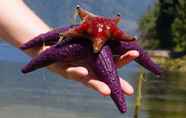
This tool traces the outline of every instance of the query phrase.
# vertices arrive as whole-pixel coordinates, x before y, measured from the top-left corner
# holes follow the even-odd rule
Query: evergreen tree
[[[141,37],[140,39],[141,43],[143,46],[144,47],[150,49],[155,49],[159,48],[159,39],[157,37],[157,33],[155,29],[156,25],[156,21],[159,13],[159,4],[154,4],[156,5],[152,7],[154,8],[149,9],[141,19],[139,23],[140,37]]]
[[[159,0],[153,8],[148,11],[140,21],[139,26],[139,28],[141,32],[141,36],[144,46],[148,48],[155,49],[159,48],[164,49],[174,50],[178,51],[182,51],[186,50],[186,33],[185,35],[186,29],[186,1],[184,0]]]
[[[178,13],[173,25],[172,26],[173,38],[174,38],[173,42],[174,40],[175,48],[173,48],[177,51],[186,51],[186,1],[184,0],[179,0],[179,4],[177,5],[177,9]]]
[[[157,18],[156,23],[155,29],[157,33],[157,37],[158,37],[160,43],[159,43],[160,48],[165,49],[171,49],[172,51],[173,47],[173,38],[171,28],[172,24],[173,24],[176,17],[177,12],[176,7],[178,3],[177,4],[177,0],[159,0],[159,13]]]

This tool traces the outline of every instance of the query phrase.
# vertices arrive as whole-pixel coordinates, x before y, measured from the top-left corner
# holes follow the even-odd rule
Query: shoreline
[[[182,72],[186,72],[186,56],[185,52],[173,52],[166,50],[150,50],[148,51],[147,51],[154,61],[160,65],[160,67],[167,71],[173,71]]]

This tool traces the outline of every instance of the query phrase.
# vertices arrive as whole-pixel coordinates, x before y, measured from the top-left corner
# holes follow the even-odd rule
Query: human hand
[[[96,77],[93,73],[91,68],[88,67],[90,66],[86,64],[86,60],[79,62],[78,63],[76,59],[74,62],[75,63],[69,63],[64,65],[64,62],[63,65],[59,63],[55,64],[52,69],[53,70],[66,78],[80,81],[82,83],[93,88],[99,92],[103,95],[108,96],[106,95],[110,95],[110,90],[103,82],[99,81],[102,78],[96,79],[99,77]],[[139,54],[138,52],[134,50],[131,50],[127,52],[119,57],[114,59],[116,64],[118,68],[125,64],[129,63],[131,61],[136,58]],[[127,87],[130,86],[126,81],[122,81],[121,77],[121,84],[123,84],[124,82],[125,86],[123,87],[123,91],[128,95],[132,95],[133,91],[132,87]],[[39,49],[41,51],[37,51],[36,48],[31,48],[32,50],[30,51],[36,50],[34,51],[38,53],[34,55],[36,56],[41,54],[37,52],[41,52],[44,51],[50,46],[43,46],[43,48]],[[24,71],[25,72],[27,72],[29,67],[26,67]],[[42,43],[40,45],[42,48]],[[29,40],[29,43],[32,44]],[[43,54],[42,52],[41,56]],[[35,40],[37,39],[32,39]],[[50,43],[49,45],[51,45]]]
[[[105,96],[109,96],[111,93],[111,91],[109,87],[103,82],[97,79],[97,78],[93,73],[91,69],[86,63],[81,61],[82,62],[78,62],[62,65],[58,63],[50,66],[49,67],[49,68],[61,75],[65,77],[67,79],[75,80],[82,83],[83,84],[88,87],[92,88],[98,92],[102,95]],[[118,68],[119,68],[126,64],[130,62],[139,56],[139,54],[137,51],[133,50],[131,50],[120,56],[119,58],[115,59],[115,62]],[[125,95],[129,95],[127,96],[133,95],[133,94],[134,91],[132,87],[127,81],[120,77],[120,81],[122,89]]]
[[[1,29],[0,32],[0,36],[7,40],[10,43],[16,47],[20,47],[20,45],[21,45],[34,37],[44,32],[46,32],[50,30],[48,26],[38,17],[26,6],[22,0],[14,0],[10,1],[0,1],[1,5],[0,10],[1,15],[0,16],[0,25]],[[50,70],[56,72],[62,76],[66,78],[76,80],[82,83],[87,86],[89,86],[105,96],[110,95],[110,90],[108,86],[104,83],[98,80],[92,72],[90,68],[85,64],[81,63],[80,66],[74,66],[74,64],[69,64],[61,66],[60,64],[54,64],[50,66],[49,67]],[[138,56],[138,52],[136,51],[128,51],[128,52],[124,54],[117,59],[116,60],[116,65],[119,67],[130,62]],[[120,78],[121,84],[123,90],[126,95],[132,95],[133,93],[133,89],[129,83],[124,80],[124,79]],[[39,54],[40,50],[41,49],[33,49],[26,52],[26,53],[32,56],[35,56]],[[29,23],[25,23],[25,21],[29,21]],[[18,16],[15,20],[15,16]],[[8,15],[10,14],[15,14],[13,15]],[[78,64],[77,62],[76,65]]]

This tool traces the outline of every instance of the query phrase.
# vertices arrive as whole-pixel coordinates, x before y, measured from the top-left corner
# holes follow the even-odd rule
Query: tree
[[[178,10],[177,16],[175,20],[173,25],[172,26],[173,38],[174,38],[173,42],[174,40],[175,45],[174,49],[177,51],[186,51],[186,1],[184,0],[179,0],[179,4],[177,6],[177,12]]]
[[[185,35],[186,29],[186,13],[185,15],[186,7],[186,1],[184,0],[159,0],[152,9],[149,10],[140,21],[139,25],[140,33],[141,31],[141,36],[144,46],[148,48],[155,49],[159,48],[162,49],[167,49],[171,50],[182,51],[186,50],[186,33]]]
[[[157,49],[159,46],[159,39],[157,37],[157,33],[155,29],[156,25],[156,21],[159,13],[159,6],[158,4],[154,4],[156,5],[154,6],[150,9],[145,14],[141,19],[139,23],[140,37],[141,41],[140,39],[142,46],[143,44],[143,47],[150,49]]]

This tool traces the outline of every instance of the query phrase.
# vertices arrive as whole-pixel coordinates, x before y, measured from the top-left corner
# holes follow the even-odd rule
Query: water
[[[117,109],[110,98],[111,97],[102,97],[96,92],[90,89],[88,89],[79,83],[73,81],[67,80],[52,73],[44,69],[34,72],[30,74],[24,75],[20,72],[21,67],[28,61],[28,57],[18,50],[4,43],[0,45],[0,54],[1,52],[0,61],[0,96],[0,113],[3,118],[8,118],[12,117],[17,118],[52,118],[50,117],[59,118],[63,117],[66,118],[95,118],[112,117],[116,116],[119,118],[124,116],[119,113]],[[127,81],[130,78],[131,83],[134,84],[135,74],[137,71],[138,66],[134,63],[127,66],[128,69],[123,69],[119,71],[120,75],[124,77]],[[129,112],[124,115],[126,116],[132,116],[133,108],[133,97],[127,97]],[[10,54],[14,57],[19,54],[19,58],[9,59],[11,58]]]
[[[148,114],[148,118],[185,118],[186,114],[186,87],[185,89],[186,81],[186,73],[172,72],[171,73],[167,73],[166,72],[165,77],[158,79],[153,79],[155,78],[150,75],[147,76],[148,79],[149,80],[144,83],[144,88],[143,111],[147,112]]]
[[[103,97],[94,91],[85,87],[79,83],[73,81],[67,80],[52,73],[44,69],[34,72],[30,74],[24,75],[20,72],[21,67],[28,61],[28,57],[18,50],[4,43],[0,45],[0,54],[1,52],[0,61],[0,113],[1,117],[6,118],[52,118],[110,118],[114,117],[121,118],[125,117],[128,118],[132,118],[134,110],[134,96],[127,97],[128,108],[128,112],[125,114],[120,114],[113,103],[110,97]],[[186,112],[186,91],[185,87],[186,83],[185,74],[183,73],[168,73],[163,77],[159,79],[155,78],[152,74],[146,73],[145,76],[146,80],[143,86],[143,94],[142,109],[140,115],[141,118],[185,118]],[[119,70],[119,75],[123,77],[128,81],[135,87],[136,80],[138,79],[139,71],[137,64],[133,63]],[[19,55],[19,58],[10,59],[10,55],[14,56]]]
[[[103,97],[94,91],[85,87],[79,83],[73,81],[67,80],[44,69],[25,75],[21,74],[20,70],[23,65],[30,59],[20,51],[4,43],[0,44],[0,116],[3,118],[114,118],[112,117],[121,118],[133,118],[134,102],[134,96],[127,97],[128,111],[126,114],[120,114],[110,98],[111,97]],[[122,23],[126,23],[126,26],[120,24],[121,28],[125,28],[132,33],[135,33],[137,28],[137,21],[144,11],[152,4],[151,0],[145,0],[145,2],[141,2],[137,0],[129,1],[131,0],[123,0],[117,1],[105,0],[96,2],[92,0],[72,0],[74,1],[67,0],[55,2],[51,0],[40,1],[36,0],[26,0],[27,4],[43,19],[51,26],[59,26],[69,24],[73,13],[72,7],[78,4],[93,11],[102,15],[110,16],[119,11],[125,19]],[[185,118],[186,112],[186,91],[185,87],[186,83],[186,74],[180,73],[167,73],[163,78],[157,79],[151,74],[146,74],[146,81],[144,82],[143,95],[142,110],[140,114],[140,118]],[[134,63],[133,63],[119,70],[119,74],[132,84],[134,86],[139,74],[138,71],[138,66]],[[112,7],[108,6],[112,3]]]

